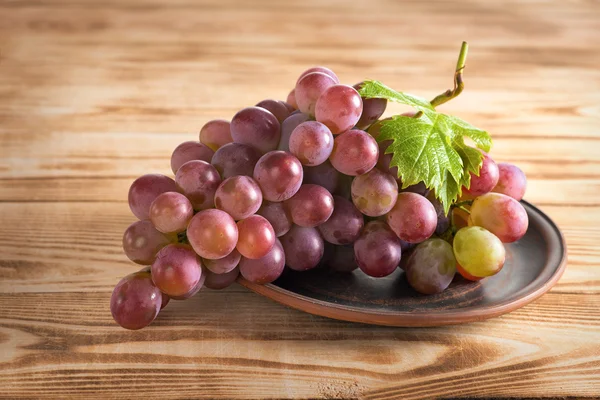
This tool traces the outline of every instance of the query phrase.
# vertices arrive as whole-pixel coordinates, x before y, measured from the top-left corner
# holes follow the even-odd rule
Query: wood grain
[[[592,1],[513,1],[498,3],[475,0],[457,2],[304,0],[287,2],[219,0],[105,0],[0,1],[0,388],[0,398],[316,398],[421,399],[436,398],[598,398],[600,394],[600,72],[599,4]],[[568,269],[556,287],[533,304],[491,321],[444,328],[398,329],[339,322],[304,314],[273,303],[236,285],[223,292],[204,291],[188,302],[172,302],[149,329],[133,333],[115,327],[107,307],[111,289],[120,277],[138,268],[127,260],[120,247],[122,231],[133,221],[125,199],[130,181],[146,172],[169,173],[169,154],[180,141],[195,139],[202,124],[212,118],[230,118],[237,110],[266,98],[284,98],[302,69],[323,63],[333,69],[346,84],[374,77],[396,88],[430,98],[449,87],[454,60],[461,40],[470,42],[465,93],[442,108],[490,131],[494,138],[493,158],[521,165],[530,180],[526,198],[549,214],[563,230],[569,251]],[[402,110],[391,105],[389,114]]]

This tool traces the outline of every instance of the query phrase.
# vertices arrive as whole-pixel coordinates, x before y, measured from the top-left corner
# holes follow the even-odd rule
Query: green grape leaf
[[[427,101],[414,96],[395,91],[376,81],[366,81],[359,92],[361,96],[383,98],[412,106],[421,112],[419,117],[397,116],[381,121],[380,133],[376,138],[378,142],[391,141],[384,153],[392,155],[390,166],[396,166],[404,188],[423,181],[428,188],[433,189],[447,214],[451,205],[462,193],[462,186],[469,188],[471,173],[478,175],[483,159],[481,152],[465,143],[464,137],[471,139],[477,147],[485,151],[490,151],[492,140],[488,132],[479,129],[456,117],[437,112]]]

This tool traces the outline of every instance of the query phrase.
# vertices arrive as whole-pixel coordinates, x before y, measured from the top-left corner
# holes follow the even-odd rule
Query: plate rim
[[[563,233],[548,215],[529,202],[523,200],[521,201],[547,221],[558,235],[562,248],[561,258],[557,268],[553,271],[551,276],[543,282],[537,282],[540,278],[539,276],[528,285],[535,285],[534,291],[528,291],[519,297],[493,305],[479,308],[468,309],[439,310],[431,312],[415,312],[384,310],[368,310],[352,306],[332,303],[298,294],[272,284],[260,285],[248,281],[240,275],[238,279],[238,283],[256,293],[282,304],[308,313],[338,320],[375,325],[406,327],[425,327],[451,325],[479,321],[500,316],[520,308],[536,300],[551,289],[561,279],[567,264],[567,248]]]

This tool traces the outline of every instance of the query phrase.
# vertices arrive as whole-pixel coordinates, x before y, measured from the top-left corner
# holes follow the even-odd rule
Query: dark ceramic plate
[[[532,205],[523,201],[529,217],[529,227],[525,236],[518,242],[506,245],[507,257],[505,265],[499,274],[479,282],[470,282],[457,275],[450,287],[441,294],[428,296],[419,294],[409,286],[403,272],[399,269],[386,278],[370,278],[358,270],[348,274],[336,273],[325,268],[302,272],[287,270],[279,279],[268,285],[257,285],[240,278],[240,283],[255,292],[278,302],[309,313],[336,319],[372,324],[398,326],[433,326],[463,323],[491,318],[513,311],[533,301],[549,290],[559,279],[566,267],[566,247],[561,232],[548,216]]]

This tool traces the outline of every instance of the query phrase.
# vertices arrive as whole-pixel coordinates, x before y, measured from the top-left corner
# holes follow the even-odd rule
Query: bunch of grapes
[[[210,121],[200,129],[199,140],[182,143],[173,152],[170,162],[175,178],[157,174],[144,175],[133,182],[128,197],[130,209],[139,220],[128,227],[123,236],[123,250],[131,260],[147,267],[122,279],[114,289],[111,299],[111,311],[116,322],[125,328],[139,329],[150,324],[171,299],[188,299],[202,288],[221,289],[231,285],[240,275],[250,282],[265,284],[276,280],[286,267],[299,272],[321,267],[347,273],[359,269],[370,277],[386,277],[399,267],[405,270],[408,281],[416,291],[426,294],[438,293],[448,288],[457,270],[465,279],[478,280],[497,273],[505,262],[504,243],[516,241],[527,231],[527,214],[519,201],[525,192],[526,180],[522,171],[512,164],[497,164],[486,153],[479,175],[471,175],[471,185],[447,215],[435,195],[423,183],[403,188],[396,167],[390,167],[391,154],[383,154],[389,143],[377,143],[378,123],[387,106],[386,99],[362,99],[355,87],[340,84],[337,76],[325,67],[314,67],[302,73],[286,101],[264,100],[235,114],[230,122],[223,120]]]

